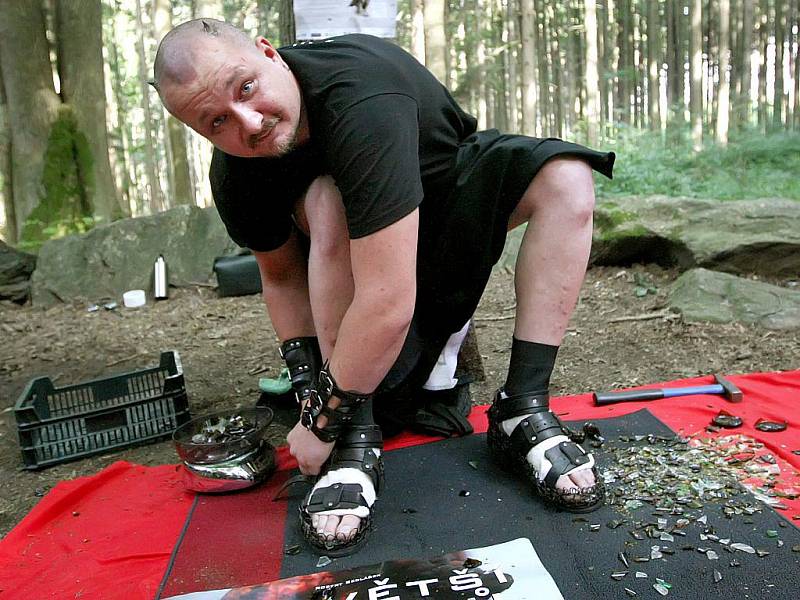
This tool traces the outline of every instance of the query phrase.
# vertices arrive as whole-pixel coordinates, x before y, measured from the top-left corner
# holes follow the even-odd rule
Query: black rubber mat
[[[552,509],[530,493],[524,482],[497,469],[488,456],[484,435],[474,435],[385,453],[387,484],[377,504],[375,528],[366,546],[358,554],[334,560],[324,571],[377,563],[389,559],[436,556],[445,552],[491,545],[522,537],[529,539],[566,599],[626,598],[625,586],[645,598],[661,597],[653,587],[657,577],[671,584],[668,597],[677,599],[730,598],[794,599],[799,597],[800,554],[791,549],[800,543],[800,531],[768,507],[750,517],[752,524],[744,524],[742,518],[725,519],[718,504],[708,504],[704,510],[686,510],[693,515],[707,514],[708,525],[714,527],[718,536],[769,551],[768,556],[726,551],[720,543],[698,540],[703,525],[693,522],[686,527],[687,537],[675,537],[674,544],[651,539],[633,540],[626,525],[611,530],[605,523],[622,516],[607,506],[585,516],[588,522],[573,521],[577,515]],[[298,530],[296,498],[289,507],[285,536],[286,545],[302,544],[302,553],[284,557],[281,573],[282,578],[324,569],[316,566],[319,558],[303,542]],[[627,416],[597,421],[604,436],[648,434],[673,435],[672,431],[645,410]],[[629,574],[619,582],[609,577],[612,572],[626,570],[617,555],[625,549],[627,557],[649,556],[652,544],[673,547],[675,554],[647,562],[630,562]],[[712,547],[719,555],[719,560],[710,560],[698,551],[680,550],[685,545]],[[647,504],[633,515],[632,519],[656,521]],[[767,538],[766,530],[778,530],[778,538]],[[601,451],[595,455],[602,466],[607,459]],[[600,531],[590,531],[589,524],[601,523]],[[722,581],[714,582],[714,569],[723,575]],[[734,558],[742,564],[736,568],[728,564]],[[636,570],[647,574],[647,578],[635,578]]]

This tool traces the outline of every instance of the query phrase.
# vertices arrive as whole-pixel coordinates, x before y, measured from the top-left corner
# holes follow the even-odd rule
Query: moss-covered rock
[[[46,242],[39,252],[37,266],[32,278],[32,298],[35,305],[50,305],[61,300],[83,299],[93,301],[105,298],[120,299],[123,292],[130,289],[152,290],[153,263],[160,253],[166,258],[169,269],[169,283],[175,287],[211,281],[214,257],[236,252],[236,246],[230,239],[215,209],[201,209],[196,207],[182,206],[151,216],[125,219],[97,227],[83,235],[71,235]]]
[[[595,212],[595,227],[591,263],[603,265],[627,265],[635,263],[654,263],[686,269],[698,266],[733,273],[758,273],[763,275],[796,276],[800,271],[800,202],[784,199],[769,199],[738,201],[720,201],[655,196],[643,198],[635,197],[598,202]]]
[[[800,292],[724,273],[715,272],[705,269],[693,269],[681,275],[675,282],[669,296],[669,306],[682,314],[684,319],[690,322],[706,322],[725,323],[736,322],[760,326],[768,329],[783,330],[800,329]]]

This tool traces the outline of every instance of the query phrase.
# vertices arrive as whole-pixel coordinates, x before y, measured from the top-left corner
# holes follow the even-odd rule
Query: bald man
[[[592,511],[604,500],[593,457],[572,441],[558,419],[548,410],[550,374],[585,273],[591,241],[594,198],[592,168],[610,177],[615,156],[563,141],[476,131],[476,120],[462,110],[443,86],[409,54],[387,41],[363,35],[350,35],[275,49],[263,36],[250,41],[242,32],[222,22],[204,19],[181,24],[161,41],[155,64],[155,84],[168,111],[215,144],[210,176],[215,202],[233,240],[254,251],[261,273],[264,299],[303,404],[300,421],[287,438],[302,473],[320,476],[301,505],[301,528],[313,548],[332,557],[351,553],[365,542],[383,477],[382,435],[372,416],[372,403],[390,410],[397,389],[419,390],[454,337],[462,333],[476,307],[509,229],[527,223],[515,271],[516,317],[508,377],[494,398],[487,437],[491,453],[504,465],[517,471],[543,499],[567,510]]]

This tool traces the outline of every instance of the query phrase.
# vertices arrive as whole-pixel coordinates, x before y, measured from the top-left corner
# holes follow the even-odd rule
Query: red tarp
[[[5,598],[153,599],[160,588],[176,544],[193,510],[200,519],[205,508],[221,502],[226,503],[226,514],[232,516],[246,514],[259,524],[252,528],[255,536],[284,521],[286,506],[285,502],[253,504],[253,496],[241,495],[196,497],[182,488],[176,466],[145,467],[118,461],[94,476],[61,482],[0,543],[0,594]],[[594,407],[590,394],[552,399],[552,409],[566,420],[600,419],[647,409],[676,432],[688,434],[702,430],[721,409],[727,409],[744,418],[744,426],[734,431],[763,441],[770,452],[787,463],[781,476],[790,481],[800,467],[800,457],[791,452],[800,448],[800,370],[780,373],[758,374],[729,377],[744,393],[744,402],[734,405],[717,396],[695,396]],[[164,592],[171,594],[211,587],[227,587],[236,583],[225,569],[214,572],[221,565],[200,565],[194,581],[171,580]],[[273,538],[263,550],[261,574],[264,580],[277,579],[283,543]],[[758,418],[789,422],[786,432],[764,434],[752,427]],[[407,435],[387,441],[386,450],[432,441],[426,436]],[[474,409],[471,420],[478,434],[486,429],[485,408]],[[670,382],[657,387],[672,387],[712,383],[711,377]],[[279,469],[284,470],[294,466],[285,447],[278,450]],[[800,514],[800,500],[782,500],[790,508],[780,513],[788,517]],[[241,560],[242,553],[232,561],[246,569],[253,563]],[[268,485],[275,486],[287,475],[279,472]],[[223,543],[206,532],[205,544]],[[185,542],[194,539],[188,525]],[[241,541],[258,547],[259,539]],[[717,436],[732,433],[724,429]]]

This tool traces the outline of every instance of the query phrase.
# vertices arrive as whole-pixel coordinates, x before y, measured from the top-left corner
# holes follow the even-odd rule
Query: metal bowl
[[[178,454],[182,461],[184,486],[191,490],[206,493],[216,493],[240,490],[260,483],[270,476],[275,468],[275,448],[264,439],[264,435],[273,418],[272,409],[259,407],[230,411],[222,411],[197,417],[175,430],[173,440]],[[226,439],[216,442],[204,442],[192,441],[211,424],[238,414],[254,425],[240,435],[228,435]]]

